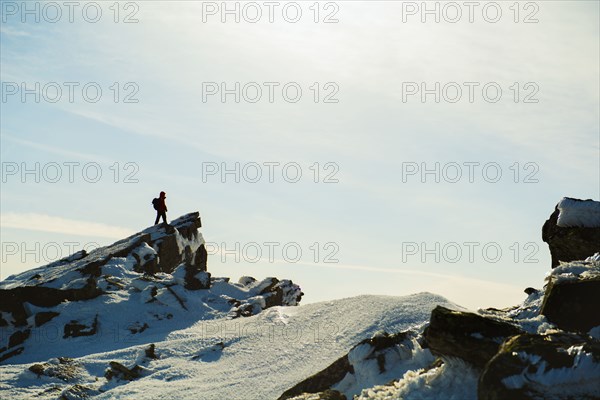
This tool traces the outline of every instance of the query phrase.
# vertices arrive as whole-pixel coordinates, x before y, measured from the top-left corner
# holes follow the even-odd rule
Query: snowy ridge
[[[122,338],[118,349],[113,345],[115,338],[111,335],[75,338],[70,342],[57,341],[51,345],[52,350],[39,346],[39,353],[24,354],[20,362],[46,361],[49,355],[76,356],[81,371],[70,383],[46,376],[39,377],[27,369],[35,364],[17,364],[0,366],[0,398],[23,399],[43,393],[35,398],[53,398],[76,383],[84,386],[99,399],[127,398],[144,399],[168,398],[187,399],[275,399],[287,388],[318,370],[324,368],[360,341],[382,330],[395,332],[422,325],[429,317],[432,308],[439,304],[454,306],[440,296],[424,293],[403,297],[375,296],[362,296],[296,307],[273,307],[251,317],[233,320],[221,317],[208,321],[189,321],[189,326],[173,330],[172,320],[165,320],[136,343],[134,336]],[[130,382],[104,379],[104,373],[112,360],[129,367],[137,363],[143,367],[142,378]],[[143,355],[149,341],[154,343],[157,359],[146,359]],[[58,385],[55,392],[44,392]]]

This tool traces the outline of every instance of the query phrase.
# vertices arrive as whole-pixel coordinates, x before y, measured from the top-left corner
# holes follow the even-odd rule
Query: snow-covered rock
[[[542,230],[542,239],[548,244],[551,254],[553,268],[564,262],[583,260],[600,252],[600,202],[589,200],[581,200],[569,198],[564,198],[556,205],[555,210],[544,224]]]
[[[557,220],[557,226],[564,227],[581,227],[596,228],[600,227],[600,202],[589,200],[582,200],[565,197],[559,202],[557,206],[559,213]]]
[[[269,278],[250,286],[229,283],[228,279],[212,280],[207,268],[207,256],[202,235],[198,230],[201,226],[198,212],[182,216],[168,224],[155,225],[106,247],[96,249],[88,254],[82,251],[54,263],[10,277],[0,283],[0,362],[22,362],[26,360],[39,360],[36,354],[45,354],[48,358],[65,356],[55,342],[76,343],[84,337],[97,338],[105,336],[116,338],[110,347],[116,349],[122,346],[121,338],[144,337],[151,334],[162,321],[169,320],[174,330],[198,321],[224,317],[232,318],[255,315],[266,308],[280,305],[293,306],[298,304],[303,294],[299,286],[288,280]],[[77,354],[85,354],[82,348]]]
[[[600,261],[577,261],[579,262],[562,263],[551,272],[547,279],[548,283],[543,304],[540,313],[560,328],[569,331],[585,333],[600,325],[599,299],[600,287]]]
[[[478,399],[483,400],[512,399],[554,399],[559,400],[582,399],[600,399],[600,342],[585,336],[567,333],[551,333],[546,335],[525,334],[516,336],[505,342],[497,355],[488,363],[479,380]]]

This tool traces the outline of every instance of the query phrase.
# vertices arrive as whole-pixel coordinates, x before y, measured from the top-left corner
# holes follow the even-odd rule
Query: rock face
[[[600,366],[600,342],[589,337],[566,333],[555,333],[546,335],[525,334],[516,336],[505,342],[499,352],[486,366],[480,378],[478,388],[478,400],[529,399],[554,399],[558,400],[585,399],[600,399],[600,375],[597,371]]]
[[[305,399],[341,399],[346,397],[336,390],[332,390],[333,386],[343,392],[350,391],[356,381],[357,375],[363,375],[366,371],[371,372],[374,368],[381,375],[390,370],[398,361],[411,359],[414,348],[419,345],[416,342],[416,333],[411,331],[405,331],[390,335],[385,332],[381,332],[368,339],[363,340],[351,349],[348,354],[341,357],[328,367],[294,386],[282,394],[278,400],[284,400],[294,398]],[[314,394],[314,396],[307,396],[307,394]]]
[[[202,319],[228,316],[232,318],[253,315],[269,307],[283,305],[297,305],[303,294],[298,286],[290,281],[271,278],[260,281],[250,278],[242,284],[230,284],[228,278],[212,278],[207,269],[207,253],[204,239],[199,230],[201,223],[199,212],[183,215],[169,224],[155,225],[106,247],[96,249],[88,253],[81,251],[51,264],[30,270],[0,282],[0,362],[19,355],[25,350],[29,336],[46,337],[42,330],[62,333],[62,339],[102,334],[102,328],[141,335],[157,321],[177,317]]]
[[[562,265],[553,270],[550,276],[541,310],[541,314],[560,328],[569,331],[587,333],[593,328],[600,325],[600,311],[598,310],[600,290],[600,262],[590,261],[588,262],[579,262]]]
[[[575,199],[565,198],[556,206],[554,211],[542,227],[542,240],[548,244],[552,259],[552,268],[558,266],[560,261],[567,262],[585,259],[600,251],[600,223],[596,223],[598,218],[596,209],[600,209],[600,203],[589,200],[584,201]]]
[[[511,336],[522,333],[521,329],[514,325],[472,313],[452,310],[439,306],[432,311],[429,327],[424,330],[424,338],[429,348],[433,354],[449,357],[458,357],[476,366],[481,368],[497,353],[498,349],[504,340]]]

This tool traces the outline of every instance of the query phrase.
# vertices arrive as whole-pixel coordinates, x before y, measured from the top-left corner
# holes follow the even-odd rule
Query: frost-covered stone
[[[485,316],[473,313],[453,310],[438,305],[432,312],[429,326],[425,329],[424,336],[427,344],[433,353],[445,357],[455,357],[460,358],[478,367],[482,367],[493,357],[504,340],[511,336],[522,333],[521,329],[515,324],[489,316]]]
[[[552,259],[552,268],[558,266],[561,261],[565,262],[583,260],[600,252],[600,202],[589,200],[584,201],[570,198],[562,198],[549,218],[544,224],[542,230],[542,240],[548,244]]]
[[[305,396],[310,393],[318,398],[331,389],[336,393],[343,393],[349,396],[357,394],[366,386],[371,386],[386,383],[401,374],[413,368],[421,368],[433,362],[434,358],[429,351],[421,348],[417,340],[417,334],[412,331],[405,331],[390,335],[386,332],[377,332],[373,337],[363,340],[356,345],[344,356],[337,360],[328,367],[294,386],[282,394],[279,400],[295,398],[314,398]]]
[[[47,340],[81,341],[86,337],[114,337],[115,347],[126,345],[124,338],[141,337],[152,331],[158,321],[172,318],[175,326],[184,321],[256,315],[267,307],[297,305],[302,295],[301,289],[290,281],[268,278],[247,286],[229,283],[229,278],[212,280],[207,268],[207,255],[204,238],[198,229],[201,225],[198,212],[185,215],[167,224],[155,225],[111,245],[88,252],[81,251],[56,262],[9,277],[0,283],[0,363],[15,357],[33,357],[27,345],[34,337],[39,343]],[[50,352],[53,357],[62,355]]]
[[[483,400],[525,399],[553,399],[557,400],[586,399],[596,399],[600,397],[600,342],[586,336],[564,333],[553,333],[546,335],[523,334],[513,337],[504,344],[498,353],[486,366],[479,380],[478,391],[478,399]]]
[[[600,261],[591,261],[589,262],[578,262],[564,263],[553,270],[548,279],[544,300],[541,310],[542,315],[562,329],[585,333],[600,324],[600,314],[598,310],[600,287]]]

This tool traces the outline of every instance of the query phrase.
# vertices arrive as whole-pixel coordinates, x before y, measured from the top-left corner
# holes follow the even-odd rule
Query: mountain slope
[[[80,398],[78,390],[101,399],[120,398],[153,399],[159,398],[198,399],[275,399],[287,388],[328,365],[360,341],[380,330],[391,332],[399,331],[425,322],[436,305],[453,306],[447,300],[435,295],[424,293],[404,297],[362,296],[296,307],[272,307],[252,317],[237,319],[219,318],[197,322],[186,328],[172,331],[168,321],[162,325],[162,331],[145,337],[154,341],[157,360],[145,356],[146,345],[133,345],[114,350],[114,337],[104,335],[95,338],[81,337],[54,346],[54,353],[66,356],[79,354],[81,346],[95,352],[75,359],[77,373],[66,382],[59,378],[36,374],[28,369],[31,365],[16,364],[0,366],[0,398],[57,398],[61,393],[67,398]],[[112,360],[126,367],[140,366],[140,378],[132,381],[115,379],[107,380],[104,376]]]

